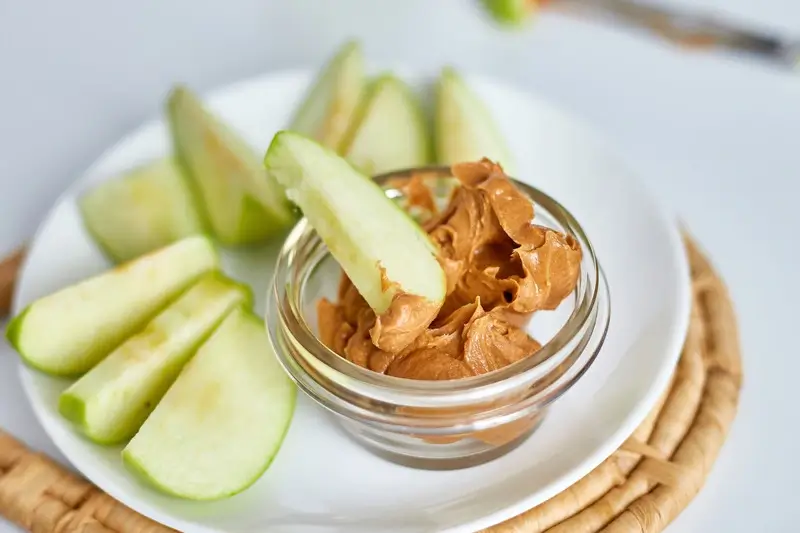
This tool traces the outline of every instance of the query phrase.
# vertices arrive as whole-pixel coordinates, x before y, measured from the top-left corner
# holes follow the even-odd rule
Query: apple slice
[[[281,187],[266,174],[256,154],[239,136],[205,110],[201,102],[187,88],[179,86],[173,90],[168,100],[168,115],[176,153],[197,195],[208,224],[220,242],[227,245],[248,244],[264,240],[279,233],[296,219]]]
[[[177,376],[183,366],[214,329],[232,309],[242,304],[251,305],[252,299],[249,288],[234,282],[217,271],[206,275],[158,315],[140,332],[128,339],[95,367],[62,393],[59,399],[59,411],[93,441],[104,444],[119,443],[133,436]]]
[[[482,0],[482,3],[491,16],[498,22],[506,26],[515,27],[520,26],[527,22],[536,11],[541,0]]]
[[[365,85],[364,60],[360,45],[354,41],[346,42],[321,70],[296,112],[289,128],[316,140],[325,146],[338,150],[360,100]]]
[[[265,157],[265,166],[286,189],[288,195],[300,208],[359,292],[378,316],[375,328],[371,331],[373,342],[382,349],[396,352],[412,341],[419,332],[410,327],[400,337],[391,335],[381,327],[383,317],[404,317],[409,319],[408,325],[427,326],[441,307],[445,294],[445,275],[435,256],[434,247],[427,234],[372,180],[357,171],[344,159],[313,141],[293,132],[279,132],[274,138]]]
[[[441,74],[437,86],[435,122],[435,138],[438,163],[448,165],[469,161],[476,161],[485,157],[500,163],[509,174],[513,175],[513,161],[505,140],[486,106],[466,83],[456,71],[450,68],[444,68]]]
[[[80,209],[85,226],[108,256],[117,262],[127,261],[190,235],[204,232],[202,222],[193,203],[193,199],[179,168],[171,157],[143,165],[120,177],[97,185],[80,198]]]
[[[35,301],[11,321],[6,332],[8,340],[27,364],[47,373],[64,376],[78,376],[89,370],[128,337],[140,330],[147,322],[173,298],[203,274],[218,267],[219,259],[213,244],[206,237],[192,236]]]
[[[347,159],[363,172],[370,176],[393,170],[422,166],[430,162],[431,143],[429,138],[427,124],[419,103],[409,87],[397,78],[389,74],[385,74],[372,82],[352,124],[341,150]]]
[[[295,406],[296,389],[279,364],[268,340],[262,320],[246,310],[236,308],[224,321],[186,366],[156,408],[121,454],[125,465],[144,480],[165,493],[194,500],[213,500],[231,496],[247,488],[263,474],[277,453],[288,430]]]

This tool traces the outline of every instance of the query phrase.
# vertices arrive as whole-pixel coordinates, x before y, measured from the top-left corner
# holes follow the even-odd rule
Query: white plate
[[[366,452],[340,432],[329,415],[306,398],[300,398],[289,435],[271,468],[251,489],[225,502],[195,503],[171,499],[141,485],[123,469],[117,448],[102,448],[80,437],[57,415],[57,396],[67,383],[21,367],[20,376],[38,418],[57,446],[79,471],[110,495],[155,520],[185,532],[277,532],[472,531],[502,521],[548,499],[581,478],[617,448],[645,416],[667,384],[686,332],[690,307],[689,271],[677,227],[618,158],[579,122],[531,96],[485,78],[469,80],[487,102],[516,153],[518,176],[556,197],[580,220],[595,246],[610,283],[612,306],[611,326],[605,346],[592,368],[554,407],[538,432],[510,454],[481,466],[455,471],[422,471],[395,465]],[[36,234],[18,284],[15,309],[68,284],[95,274],[108,266],[80,222],[75,201],[81,190],[137,163],[167,153],[170,144],[162,121],[147,124],[110,149],[57,203]],[[262,152],[276,130],[284,126],[310,78],[306,71],[289,71],[242,82],[211,94],[206,101]],[[225,260],[233,273],[253,283],[257,295],[264,295],[274,251],[229,254]],[[411,77],[422,82],[431,81],[422,75]]]

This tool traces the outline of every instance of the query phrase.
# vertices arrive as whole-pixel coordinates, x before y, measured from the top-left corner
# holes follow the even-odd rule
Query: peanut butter
[[[557,307],[576,287],[580,268],[581,248],[571,236],[533,223],[534,209],[532,202],[509,180],[500,166],[485,159],[479,162],[452,166],[452,172],[461,184],[451,194],[449,205],[439,213],[431,190],[416,176],[399,185],[405,194],[406,208],[421,208],[433,215],[423,226],[437,247],[439,261],[446,275],[448,295],[437,313],[430,303],[399,292],[388,311],[378,318],[345,275],[341,280],[337,304],[323,298],[317,303],[320,339],[337,354],[362,367],[396,377],[426,380],[449,380],[479,375],[499,369],[530,356],[540,348],[540,344],[522,329],[532,313]]]

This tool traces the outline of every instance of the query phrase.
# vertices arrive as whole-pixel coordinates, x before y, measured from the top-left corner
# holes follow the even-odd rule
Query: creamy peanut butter
[[[530,356],[541,346],[522,329],[532,313],[557,307],[575,288],[580,270],[581,249],[573,237],[533,223],[534,205],[507,177],[500,166],[485,159],[480,162],[454,165],[451,171],[461,184],[452,193],[449,205],[438,214],[431,189],[417,176],[396,185],[405,193],[407,207],[417,207],[434,214],[423,226],[438,249],[438,259],[446,274],[448,295],[437,313],[431,302],[399,292],[388,311],[377,317],[346,276],[341,280],[337,304],[323,298],[317,303],[320,339],[334,351],[357,365],[388,375],[411,379],[434,380],[457,379],[491,372]]]

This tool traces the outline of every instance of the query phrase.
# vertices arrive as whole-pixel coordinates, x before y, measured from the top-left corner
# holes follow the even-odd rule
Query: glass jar
[[[603,345],[610,318],[610,303],[608,289],[591,243],[574,217],[561,204],[535,188],[513,179],[517,187],[534,202],[535,222],[572,235],[583,249],[581,271],[575,291],[554,311],[536,311],[526,329],[543,344],[541,349],[529,357],[501,369],[475,377],[446,381],[422,381],[388,376],[357,366],[329,349],[317,337],[316,302],[323,296],[335,302],[341,269],[305,218],[291,231],[279,255],[272,286],[267,295],[266,318],[268,332],[280,362],[301,390],[334,414],[340,423],[360,444],[394,461],[421,468],[457,468],[477,464],[504,454],[532,434],[547,413],[547,407],[567,391],[588,369]],[[449,167],[429,167],[389,173],[375,178],[393,199],[403,194],[385,185],[418,172],[444,177],[451,175]]]

